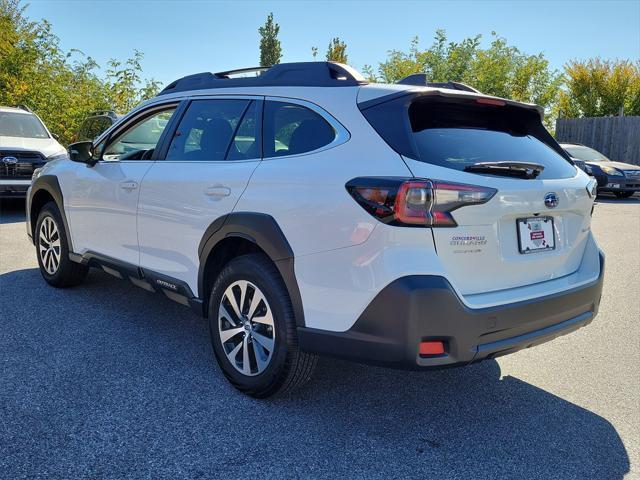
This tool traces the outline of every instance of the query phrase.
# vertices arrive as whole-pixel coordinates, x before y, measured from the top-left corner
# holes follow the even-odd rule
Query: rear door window
[[[267,101],[265,106],[264,119],[264,157],[274,157],[290,155],[297,155],[313,151],[332,143],[336,137],[336,131],[321,115],[301,105],[291,103],[274,101]]]
[[[257,112],[257,103],[251,100],[241,99],[214,99],[212,100],[197,100],[192,102],[177,128],[166,156],[166,160],[173,161],[213,161],[250,159],[260,157]]]

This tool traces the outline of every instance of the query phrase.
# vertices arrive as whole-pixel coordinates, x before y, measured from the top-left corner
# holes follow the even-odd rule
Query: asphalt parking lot
[[[545,345],[466,368],[429,372],[401,372],[322,358],[311,383],[292,396],[262,402],[242,396],[227,384],[214,362],[204,321],[180,305],[94,270],[81,287],[60,291],[47,286],[38,273],[34,247],[26,240],[22,202],[5,200],[1,210],[0,247],[0,479],[35,478],[439,478],[550,478],[603,479],[640,478],[640,197],[628,200],[600,199],[592,226],[608,259],[601,313],[590,326]]]

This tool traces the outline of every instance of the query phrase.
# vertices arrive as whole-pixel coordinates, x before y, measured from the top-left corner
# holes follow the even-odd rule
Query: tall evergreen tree
[[[264,25],[258,29],[261,38],[260,43],[260,66],[271,66],[280,63],[282,56],[281,42],[277,39],[280,28],[278,24],[273,21],[273,13],[270,13]]]
[[[333,61],[346,64],[347,62],[347,56],[346,51],[347,45],[337,37],[330,42],[327,52],[326,57],[327,61]]]

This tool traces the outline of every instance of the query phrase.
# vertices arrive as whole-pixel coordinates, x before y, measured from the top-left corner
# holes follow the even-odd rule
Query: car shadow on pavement
[[[636,194],[634,196],[627,198],[618,198],[614,195],[599,194],[596,199],[596,203],[608,203],[617,204],[615,203],[624,204],[640,204],[640,195]]]
[[[0,198],[0,224],[16,223],[25,221],[25,199],[12,199],[14,198],[4,199]]]
[[[494,359],[465,368],[423,372],[405,372],[321,358],[311,383],[289,396],[261,401],[242,396],[229,385],[215,365],[210,348],[206,323],[185,307],[94,270],[82,286],[62,291],[44,284],[37,268],[0,274],[0,362],[2,366],[0,398],[0,459],[0,478],[30,476],[121,478],[125,477],[218,478],[540,478],[621,479],[629,470],[629,456],[613,425],[598,415],[513,376],[501,377],[499,364]]]

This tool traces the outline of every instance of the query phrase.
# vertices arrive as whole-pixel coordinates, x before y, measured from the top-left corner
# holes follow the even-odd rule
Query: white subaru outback
[[[536,345],[589,324],[597,312],[602,289],[604,260],[590,229],[596,184],[577,167],[543,127],[539,107],[484,95],[460,83],[427,85],[418,77],[396,85],[370,85],[348,66],[326,62],[279,64],[251,77],[237,78],[238,71],[192,75],[175,81],[153,99],[142,104],[93,141],[70,146],[69,159],[51,162],[36,172],[27,203],[28,233],[34,240],[42,277],[56,288],[78,285],[92,266],[193,308],[208,319],[213,350],[224,374],[241,392],[264,398],[307,381],[320,354],[402,368],[422,369],[468,364]]]

